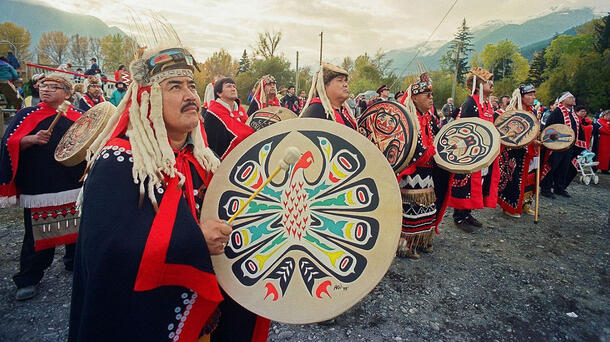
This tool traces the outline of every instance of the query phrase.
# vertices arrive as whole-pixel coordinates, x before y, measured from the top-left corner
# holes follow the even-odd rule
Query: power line
[[[417,58],[420,53],[422,48],[426,46],[426,45],[430,40],[434,34],[447,17],[456,4],[457,4],[458,0],[455,0],[451,6],[440,21],[436,26],[427,39],[424,43],[424,44],[419,47],[415,55],[410,61],[405,68],[406,72],[410,66],[415,59]],[[395,80],[391,87],[392,88],[398,80],[399,79]]]

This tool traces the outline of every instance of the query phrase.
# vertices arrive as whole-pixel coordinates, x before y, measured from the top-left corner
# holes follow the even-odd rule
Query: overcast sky
[[[96,16],[108,24],[129,31],[129,17],[124,14],[125,4],[136,11],[152,11],[163,15],[173,26],[180,36],[185,46],[189,47],[200,62],[222,47],[238,59],[244,49],[251,51],[258,32],[282,30],[283,36],[278,49],[288,57],[294,65],[295,53],[299,51],[301,65],[314,65],[319,57],[319,33],[324,30],[324,59],[338,63],[346,56],[356,57],[365,52],[372,54],[379,49],[389,50],[409,47],[425,41],[455,0],[398,1],[384,0],[363,1],[351,0],[267,0],[189,0],[24,0],[72,12]],[[495,20],[517,23],[560,9],[590,7],[600,15],[610,11],[610,0],[518,0],[492,1],[458,0],[448,17],[440,26],[430,40],[450,40],[462,18],[466,18],[468,25],[473,27]]]

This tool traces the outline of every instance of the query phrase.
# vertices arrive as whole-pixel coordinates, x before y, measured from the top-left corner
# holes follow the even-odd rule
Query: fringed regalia
[[[435,235],[439,234],[438,229],[446,210],[447,202],[447,192],[451,177],[449,173],[437,167],[433,158],[435,151],[433,144],[434,134],[432,118],[429,113],[423,114],[417,111],[420,127],[420,131],[414,156],[410,165],[398,174],[398,180],[401,191],[403,210],[402,231],[397,253],[402,256],[416,254],[418,249],[425,249],[429,247]]]

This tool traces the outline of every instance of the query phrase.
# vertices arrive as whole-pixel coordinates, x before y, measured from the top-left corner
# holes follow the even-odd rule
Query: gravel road
[[[368,296],[334,321],[322,324],[296,325],[272,323],[269,341],[586,341],[610,341],[610,175],[600,175],[600,184],[587,186],[573,182],[569,189],[573,198],[541,199],[541,218],[539,224],[534,226],[532,216],[515,219],[503,215],[500,209],[486,209],[475,214],[486,226],[471,234],[454,229],[449,209],[435,241],[433,253],[424,255],[418,260],[396,258],[384,278]],[[16,302],[14,298],[15,289],[11,278],[18,268],[19,250],[23,234],[22,209],[1,209],[0,215],[0,341],[66,341],[72,274],[64,270],[61,260],[63,248],[58,249],[55,261],[40,284],[40,294],[30,301]]]

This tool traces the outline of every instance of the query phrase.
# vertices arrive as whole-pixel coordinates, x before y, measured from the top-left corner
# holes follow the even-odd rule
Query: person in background
[[[116,88],[113,92],[111,96],[110,101],[115,107],[119,107],[118,106],[126,92],[127,88],[126,84],[124,82],[120,81],[116,83]]]
[[[576,113],[580,120],[580,124],[581,124],[583,128],[585,141],[587,150],[591,148],[591,142],[593,127],[593,121],[587,117],[587,112],[586,107],[582,105],[575,106]]]
[[[21,65],[19,61],[12,51],[8,51],[7,53],[7,57],[6,57],[9,64],[16,70],[20,69]]]
[[[95,58],[91,58],[90,63],[91,61],[91,67],[85,71],[84,75],[95,75],[99,73],[101,73],[101,71],[97,63],[97,59]]]
[[[597,167],[603,174],[608,174],[610,169],[610,110],[605,110],[600,116],[597,122],[598,128],[598,134],[597,158],[599,164]]]
[[[94,76],[89,76],[86,86],[87,91],[79,101],[78,108],[84,112],[88,111],[91,108],[101,102],[105,101],[102,92],[101,83],[98,77]]]
[[[280,101],[280,105],[294,112],[294,113],[298,113],[299,109],[298,104],[298,99],[295,94],[295,86],[291,84],[288,88],[288,91],[285,96],[282,97]]]
[[[264,75],[257,83],[253,92],[253,98],[251,102],[247,112],[248,116],[249,116],[258,110],[271,106],[279,106],[280,104],[279,100],[277,96],[277,84],[275,78],[271,75]]]
[[[356,114],[356,106],[357,106],[354,94],[350,94],[348,99],[347,101],[347,105],[349,106],[352,111],[352,113]]]
[[[73,89],[73,93],[71,103],[74,105],[78,105],[81,99],[84,95],[84,84],[82,83],[78,83],[74,85]]]
[[[446,102],[441,109],[441,111],[443,114],[445,118],[449,117],[452,115],[454,108],[453,102],[453,98],[447,98]]]
[[[19,77],[19,76],[15,69],[8,61],[6,57],[2,56],[1,58],[0,56],[0,80],[7,80],[12,82],[16,81]]]
[[[297,114],[299,114],[302,110],[306,102],[307,98],[306,92],[303,90],[301,90],[299,94],[298,101],[298,110]]]
[[[34,74],[31,79],[28,86],[31,93],[31,95],[25,98],[23,107],[28,107],[35,106],[40,103],[39,90],[39,85],[46,76],[42,73],[38,74]]]
[[[71,71],[72,65],[70,62],[66,62],[68,63],[64,63],[59,66],[58,66],[57,70],[64,71]]]

